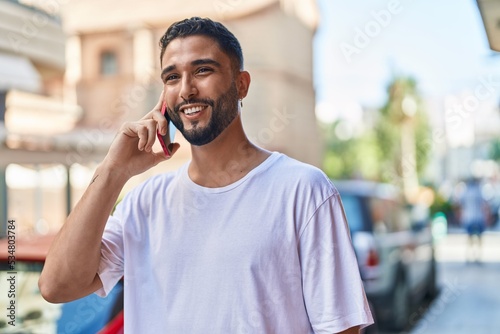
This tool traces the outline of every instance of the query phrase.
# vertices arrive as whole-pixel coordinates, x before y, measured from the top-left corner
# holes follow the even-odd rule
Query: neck
[[[192,160],[188,170],[189,176],[193,182],[205,187],[222,187],[233,183],[240,179],[266,159],[271,153],[256,146],[248,140],[243,130],[240,115],[216,138],[208,144],[200,146],[191,145]]]

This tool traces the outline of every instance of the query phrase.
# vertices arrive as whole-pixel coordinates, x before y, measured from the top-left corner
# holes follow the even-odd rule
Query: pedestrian
[[[460,221],[468,236],[468,245],[466,251],[466,262],[472,261],[479,262],[481,258],[482,244],[482,235],[486,227],[488,211],[488,205],[482,194],[479,180],[470,177],[465,183],[465,187],[459,199],[460,217]]]
[[[250,74],[244,70],[241,47],[236,37],[221,24],[208,19],[195,17],[171,24],[160,42],[161,77],[165,87],[155,108],[138,121],[123,124],[108,153],[97,169],[91,183],[61,229],[48,254],[39,282],[42,295],[50,302],[66,302],[93,293],[104,297],[120,279],[124,278],[125,333],[266,333],[270,334],[353,333],[373,322],[361,281],[339,193],[320,170],[279,153],[262,149],[247,139],[241,121],[241,101],[246,97],[250,83]],[[164,102],[169,118],[190,144],[192,159],[177,171],[154,176],[127,194],[110,217],[113,207],[125,183],[133,176],[141,173],[160,163],[168,163],[166,154],[151,151],[158,131],[166,134],[167,122],[159,110]],[[174,155],[180,145],[176,143],[170,147]]]

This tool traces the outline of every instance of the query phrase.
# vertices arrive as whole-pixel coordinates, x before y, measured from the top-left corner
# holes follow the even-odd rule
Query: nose
[[[184,101],[189,100],[195,96],[198,92],[196,87],[193,81],[193,78],[189,76],[184,76],[181,83],[180,96]]]

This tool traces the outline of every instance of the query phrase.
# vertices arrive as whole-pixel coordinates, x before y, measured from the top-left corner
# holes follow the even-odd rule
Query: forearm
[[[359,334],[360,332],[360,326],[354,326],[356,327],[352,327],[346,330],[339,333],[337,334]]]
[[[95,280],[100,261],[101,240],[106,222],[127,179],[127,178],[102,164],[96,171],[91,183],[59,232],[51,246],[39,282],[41,293],[46,299],[52,302],[64,302],[82,297],[92,292],[100,283]]]

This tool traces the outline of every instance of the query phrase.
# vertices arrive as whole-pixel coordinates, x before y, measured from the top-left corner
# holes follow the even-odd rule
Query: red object
[[[166,144],[163,136],[159,133],[161,132],[157,131],[157,137],[166,156],[166,157],[170,157],[171,155],[170,144],[171,146],[170,139]],[[166,109],[166,104],[164,101],[162,104],[161,111],[162,115],[165,115]],[[167,126],[167,134],[166,138],[168,138],[168,123]]]
[[[14,242],[12,238],[10,244],[16,247],[10,251],[14,251],[14,255],[9,253],[9,238],[7,237],[0,239],[0,262],[8,262],[10,256],[15,256],[15,262],[29,262],[44,263],[50,247],[57,234],[52,233],[47,235],[35,235],[23,237],[18,237],[17,234]],[[124,330],[123,328],[124,320],[123,309],[98,333],[101,334],[123,334]]]
[[[101,330],[98,334],[123,334],[124,330],[124,315],[123,310],[115,316],[108,324],[108,325]]]
[[[379,258],[378,254],[374,249],[370,249],[366,262],[366,266],[371,267],[373,267],[379,265]]]
[[[50,234],[46,235],[35,235],[28,237],[23,237],[23,238],[16,236],[15,242],[11,241],[11,244],[15,245],[14,252],[16,261],[36,262],[43,263],[45,259],[51,244],[55,237],[55,234]],[[9,241],[7,237],[0,239],[0,261],[5,262],[9,259],[7,258],[13,254],[8,254],[9,248]]]

